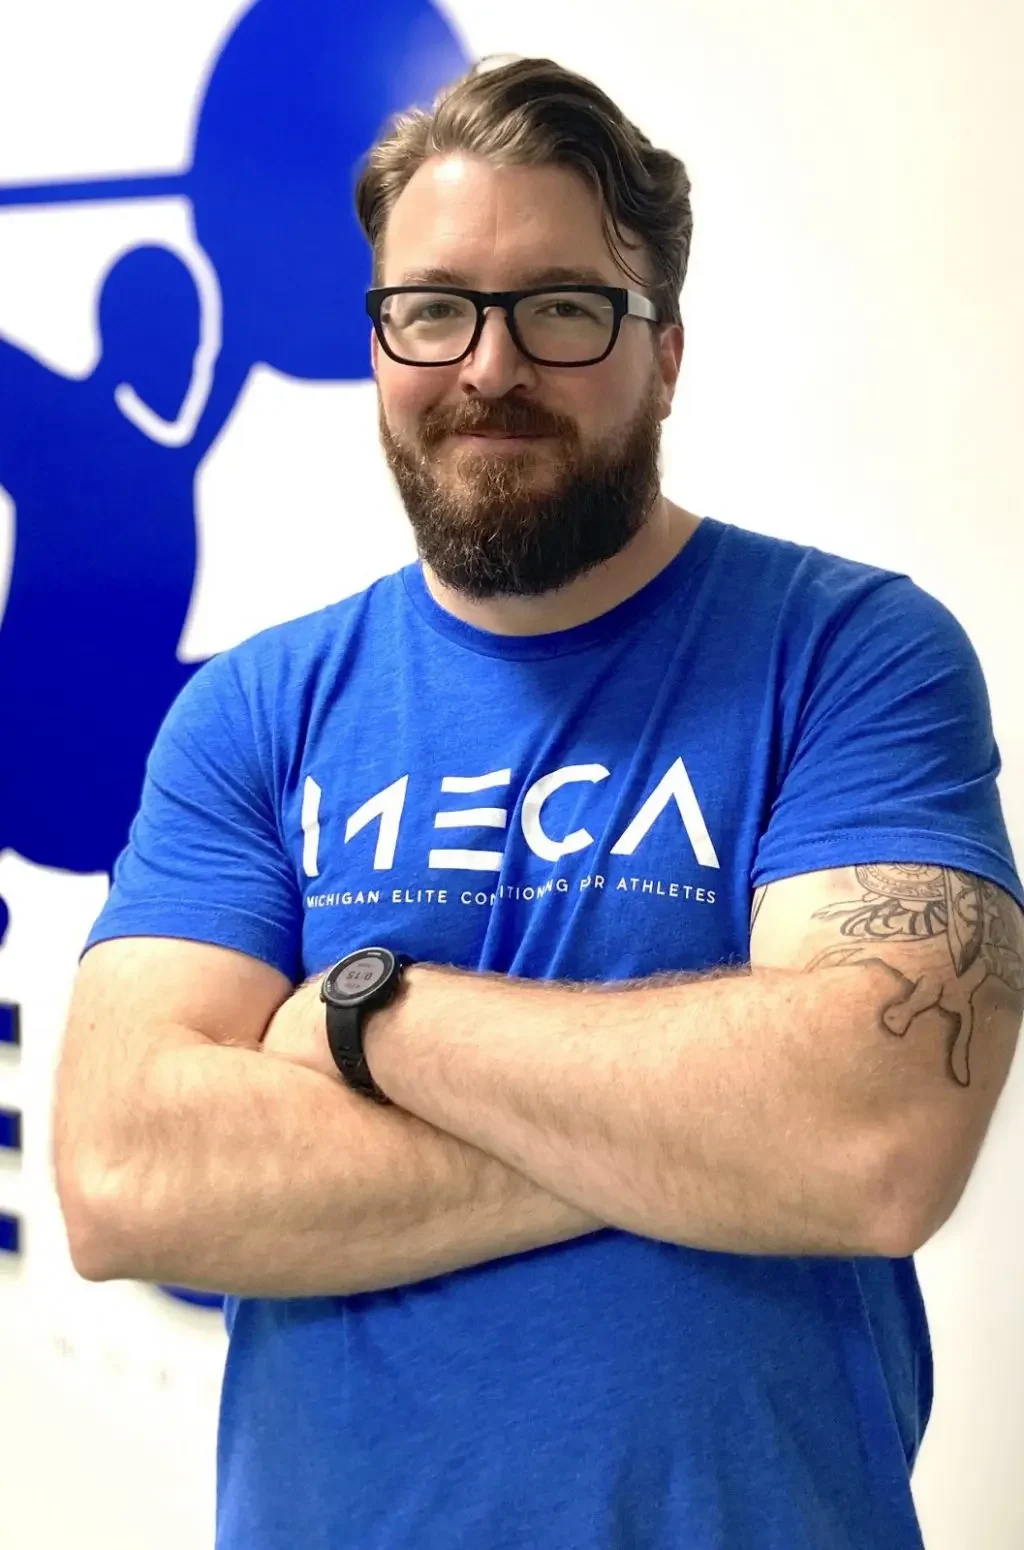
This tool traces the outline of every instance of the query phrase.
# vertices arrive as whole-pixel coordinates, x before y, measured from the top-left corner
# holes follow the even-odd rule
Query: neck
[[[600,616],[640,590],[678,554],[698,526],[700,519],[659,495],[647,521],[626,547],[613,557],[560,589],[536,596],[472,599],[443,584],[424,562],[423,573],[427,589],[439,606],[471,626],[499,635],[539,635],[569,629]]]

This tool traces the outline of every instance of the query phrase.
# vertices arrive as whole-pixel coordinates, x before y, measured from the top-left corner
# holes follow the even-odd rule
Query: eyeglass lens
[[[519,300],[513,308],[515,327],[525,348],[533,355],[552,364],[570,364],[596,358],[606,351],[614,329],[614,308],[608,298],[585,292],[532,294]],[[457,359],[467,349],[476,324],[476,306],[467,298],[424,290],[390,296],[381,309],[381,324],[388,346],[398,356],[412,363],[440,363]]]

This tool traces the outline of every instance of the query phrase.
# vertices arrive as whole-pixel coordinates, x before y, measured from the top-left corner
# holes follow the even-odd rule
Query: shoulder
[[[822,548],[731,524],[715,523],[721,532],[717,558],[721,569],[736,576],[758,578],[758,592],[797,599],[820,607],[839,607],[888,583],[910,580],[905,574],[877,564],[856,560]]]
[[[936,641],[969,657],[972,649],[962,626],[948,607],[917,584],[907,573],[848,557],[824,549],[728,525],[719,544],[720,585],[745,594],[741,601],[745,608],[758,601],[770,612],[779,646],[787,655],[820,656],[838,641],[846,648],[851,641],[863,641],[868,648],[883,635],[886,643]]]
[[[359,592],[307,614],[266,628],[219,654],[213,661],[220,663],[219,673],[232,676],[249,701],[280,704],[282,696],[315,693],[320,683],[335,680],[354,648],[391,630],[396,610],[401,606],[402,574],[401,570],[380,578]]]
[[[201,663],[168,712],[162,729],[161,746],[220,749],[223,755],[259,771],[271,788],[277,790],[300,750],[316,739],[350,679],[357,661],[379,662],[396,640],[404,590],[401,570],[379,579],[364,590],[305,615],[265,628]]]

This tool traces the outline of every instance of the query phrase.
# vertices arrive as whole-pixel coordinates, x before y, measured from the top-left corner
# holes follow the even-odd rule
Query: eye
[[[570,320],[585,317],[593,317],[594,314],[573,301],[562,299],[554,299],[551,301],[543,304],[538,308],[538,312],[559,318]]]
[[[604,297],[583,292],[535,293],[525,298],[517,309],[519,319],[528,318],[541,325],[565,324],[606,326],[611,315],[610,305]]]
[[[381,315],[384,326],[404,331],[414,328],[438,328],[462,322],[473,313],[472,305],[460,296],[429,292],[401,294],[391,298],[391,303]]]
[[[460,315],[461,309],[456,308],[452,303],[440,300],[435,300],[424,304],[413,310],[409,321],[443,321],[453,316]]]

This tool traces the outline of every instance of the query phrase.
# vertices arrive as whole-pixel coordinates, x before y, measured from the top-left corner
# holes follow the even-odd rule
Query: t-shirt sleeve
[[[261,765],[251,711],[230,651],[207,662],[197,671],[170,708],[148,758],[139,809],[132,824],[127,845],[115,863],[110,894],[87,939],[83,953],[101,941],[126,936],[176,937],[233,948],[269,963],[297,983],[300,976],[301,901],[296,880],[280,835],[270,784]]]
[[[877,862],[916,862],[960,868],[987,878],[1024,903],[997,788],[1000,763],[981,666],[965,631],[948,609],[905,577],[892,577],[867,591],[819,641],[814,661],[800,686],[775,797],[756,852],[751,881],[754,887],[807,871]]]

